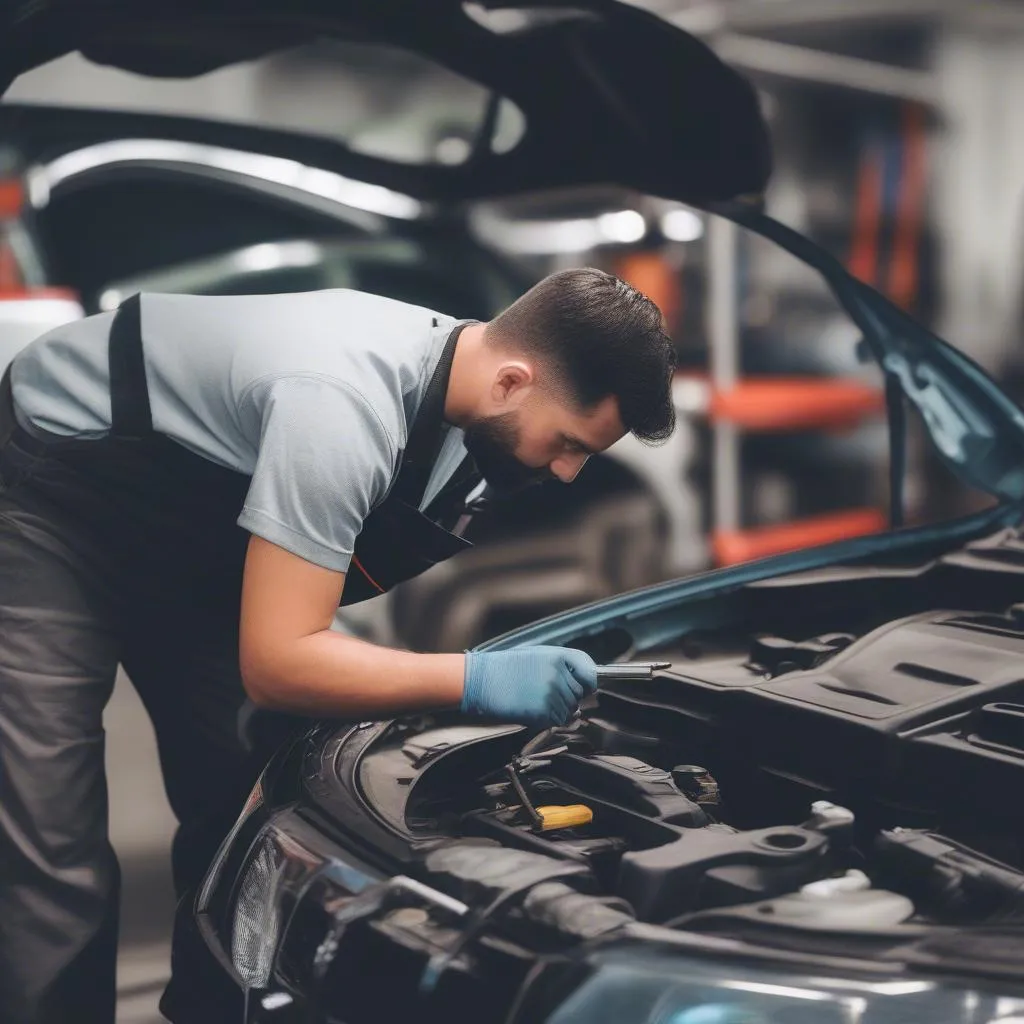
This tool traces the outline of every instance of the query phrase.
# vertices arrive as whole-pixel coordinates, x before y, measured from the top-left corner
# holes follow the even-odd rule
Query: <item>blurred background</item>
[[[627,439],[590,463],[572,489],[545,486],[513,508],[494,507],[470,527],[475,550],[343,616],[336,628],[417,650],[458,650],[542,615],[654,581],[885,527],[888,496],[886,430],[880,376],[858,357],[858,333],[815,274],[771,244],[677,203],[609,188],[438,206],[424,204],[369,181],[260,151],[261,132],[287,131],[340,142],[350,151],[421,164],[463,163],[488,111],[487,91],[423,59],[391,49],[323,41],[184,81],[145,79],[69,56],[20,78],[0,105],[0,363],[47,328],[114,305],[136,290],[242,294],[354,286],[464,317],[487,319],[547,272],[577,265],[598,265],[628,279],[658,302],[679,352],[678,431],[667,445],[650,449]],[[774,137],[776,167],[767,211],[807,235],[993,374],[1016,401],[1024,387],[1024,104],[1024,4],[1007,0],[653,0],[643,5],[703,38],[756,84]],[[172,827],[155,764],[151,731],[127,680],[121,679],[108,715],[113,828],[125,869],[121,1020],[151,1021],[165,970],[172,901],[165,855]],[[912,427],[906,497],[908,520],[919,522],[965,514],[985,502],[956,486]],[[523,129],[522,114],[506,101],[499,106],[493,148],[512,149]],[[494,31],[514,31],[529,12],[474,10]],[[246,145],[221,140],[217,125],[252,126]],[[170,135],[156,115],[193,119]],[[97,120],[90,110],[133,112],[137,118]]]

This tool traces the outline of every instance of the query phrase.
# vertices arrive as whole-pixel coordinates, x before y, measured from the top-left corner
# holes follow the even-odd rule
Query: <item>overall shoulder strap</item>
[[[444,405],[458,337],[468,323],[459,323],[450,333],[419,408],[409,436],[393,492],[396,498],[417,508],[421,502],[443,441],[443,429]]]
[[[136,294],[123,302],[115,314],[109,337],[108,348],[111,406],[111,435],[124,438],[142,437],[152,433],[153,426],[144,361],[141,328],[141,312],[140,295]]]

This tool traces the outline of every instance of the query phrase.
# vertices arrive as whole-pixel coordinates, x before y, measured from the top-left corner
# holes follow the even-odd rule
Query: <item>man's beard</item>
[[[527,466],[515,457],[514,452],[518,445],[520,432],[513,413],[509,412],[473,422],[465,430],[464,444],[488,486],[500,495],[507,495],[553,478],[547,466],[536,468]]]

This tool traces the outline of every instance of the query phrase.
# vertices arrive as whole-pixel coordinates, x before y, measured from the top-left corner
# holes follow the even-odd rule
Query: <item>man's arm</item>
[[[259,706],[301,714],[346,717],[386,717],[408,711],[458,707],[464,694],[465,656],[461,654],[416,654],[378,646],[329,630],[344,588],[345,574],[317,566],[255,535],[250,540],[244,572],[240,629],[240,661],[243,681],[249,698]]]
[[[329,630],[344,589],[345,573],[359,530],[376,499],[386,491],[395,462],[393,447],[376,413],[364,399],[339,382],[303,377],[265,382],[266,391],[249,395],[262,419],[260,448],[253,477],[238,523],[251,534],[244,572],[240,630],[240,663],[246,692],[256,705],[304,715],[351,718],[385,718],[411,711],[449,708],[484,717],[541,726],[566,722],[583,696],[597,685],[593,661],[583,653],[556,647],[529,647],[506,652],[459,654],[418,654],[379,647]]]

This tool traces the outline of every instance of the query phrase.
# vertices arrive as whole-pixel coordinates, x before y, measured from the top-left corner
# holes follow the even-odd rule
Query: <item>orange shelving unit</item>
[[[705,414],[712,428],[712,527],[710,545],[715,564],[723,566],[883,530],[888,519],[876,508],[851,508],[771,526],[742,527],[740,445],[743,433],[852,429],[868,418],[884,413],[884,393],[861,382],[841,379],[784,377],[742,379],[738,376],[739,338],[736,261],[737,226],[720,217],[710,217],[708,227],[708,321],[711,361]]]

